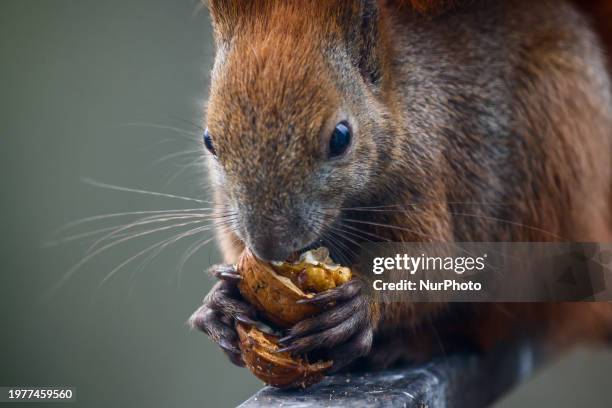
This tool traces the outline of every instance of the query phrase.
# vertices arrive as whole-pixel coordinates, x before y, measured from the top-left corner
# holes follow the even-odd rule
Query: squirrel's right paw
[[[220,280],[213,287],[203,300],[203,304],[197,309],[189,319],[189,323],[192,328],[196,328],[206,333],[213,341],[219,345],[233,363],[239,366],[244,366],[238,343],[239,341],[235,326],[237,321],[258,327],[263,332],[274,333],[269,327],[255,320],[256,313],[251,305],[243,301],[237,287],[241,278],[233,265],[216,265],[210,268],[211,274]]]

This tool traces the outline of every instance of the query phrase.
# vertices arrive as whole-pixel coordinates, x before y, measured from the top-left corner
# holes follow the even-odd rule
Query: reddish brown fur
[[[423,163],[414,163],[399,143],[388,150],[386,164],[352,163],[356,171],[376,170],[380,181],[380,191],[371,186],[370,195],[362,197],[366,204],[394,193],[388,183],[401,183],[397,175],[411,174],[410,187],[423,196],[423,202],[412,211],[372,215],[369,221],[404,226],[404,230],[374,227],[369,230],[392,241],[548,241],[563,240],[612,242],[612,176],[610,166],[610,101],[596,91],[598,78],[584,62],[582,38],[574,38],[580,22],[570,21],[578,27],[565,27],[554,18],[541,24],[536,15],[533,21],[518,22],[509,28],[519,30],[521,48],[511,67],[525,77],[509,90],[517,105],[513,111],[517,134],[525,143],[509,163],[519,170],[515,188],[508,186],[513,211],[500,224],[490,213],[491,209],[476,207],[471,217],[457,215],[457,209],[449,208],[449,202],[469,202],[490,179],[503,176],[487,173],[480,156],[453,153],[454,138],[443,139],[421,154]],[[341,93],[317,45],[347,41],[346,26],[359,8],[358,1],[303,2],[299,1],[210,1],[220,55],[224,53],[231,37],[233,49],[214,70],[207,122],[212,135],[225,135],[215,141],[227,185],[244,187],[231,192],[215,192],[222,212],[229,197],[243,203],[253,198],[246,187],[256,188],[259,200],[248,204],[266,215],[298,193],[304,195],[305,174],[312,174],[320,157],[320,133],[329,119],[330,111],[350,97]],[[612,308],[609,304],[582,303],[578,304],[504,304],[468,307],[468,319],[445,326],[436,325],[437,332],[461,333],[485,348],[518,331],[537,329],[562,345],[581,340],[598,341],[610,335]],[[404,72],[392,62],[402,54],[402,30],[417,22],[427,28],[406,6],[434,18],[462,2],[415,0],[402,2],[379,1],[379,38],[372,51],[380,59],[382,74],[380,88],[369,88],[364,98],[371,111],[379,113],[385,123],[362,119],[366,130],[380,125],[407,145],[419,133],[419,119],[427,118],[431,106],[406,106],[401,89],[394,81]],[[374,304],[369,318],[384,341],[403,344],[408,351],[427,352],[434,340],[425,334],[438,335],[426,329],[451,308],[447,305]],[[275,163],[283,169],[282,175],[264,167],[272,153],[260,146],[277,142],[285,123],[295,124],[295,133],[302,135]],[[457,66],[466,66],[478,59],[479,42],[471,52],[463,52],[465,44],[453,43],[453,31],[433,40]],[[594,1],[581,4],[590,11],[605,41],[612,45],[612,25],[603,24],[605,14],[612,11],[611,1]],[[225,260],[233,264],[245,245],[236,234],[222,229],[218,232]],[[432,136],[446,131],[442,117],[455,112],[440,111],[440,123],[426,123]],[[480,134],[465,132],[461,142],[480,148]],[[358,149],[365,155],[376,150],[375,142],[364,140]],[[389,363],[389,348],[383,349],[383,356],[373,353],[371,359]],[[478,89],[473,96],[490,103],[491,96]],[[530,18],[529,13],[518,14],[517,20]],[[407,108],[412,121],[404,126]],[[513,1],[527,9],[527,2]],[[419,171],[420,164],[427,168],[427,172]],[[261,179],[263,172],[272,178]]]

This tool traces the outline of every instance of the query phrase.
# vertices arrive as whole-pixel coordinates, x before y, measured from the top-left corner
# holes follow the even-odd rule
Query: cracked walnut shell
[[[313,305],[295,303],[299,300],[308,299],[316,293],[335,288],[351,279],[351,269],[334,264],[330,257],[327,249],[322,247],[318,249],[309,251],[303,254],[297,262],[269,263],[257,259],[250,250],[245,249],[239,259],[237,269],[243,278],[238,287],[244,298],[258,309],[270,322],[283,328],[287,328],[304,319],[319,313],[319,308]]]
[[[287,352],[278,353],[277,338],[266,334],[254,327],[249,327],[239,323],[237,327],[243,359],[247,367],[260,379],[270,385],[280,388],[304,388],[318,382],[324,377],[325,373],[332,365],[332,361],[323,361],[310,364],[305,357],[295,357]]]
[[[268,321],[282,328],[287,328],[304,319],[317,314],[320,310],[317,306],[309,304],[298,304],[298,300],[310,298],[316,293],[335,288],[351,279],[351,269],[333,264],[325,247],[304,253],[296,263],[267,263],[258,259],[246,248],[239,260],[237,267],[242,279],[238,286],[243,297],[260,311]],[[243,360],[248,368],[259,378],[268,384],[281,388],[289,388],[306,387],[320,381],[332,365],[333,361],[322,361],[310,363],[307,356],[294,356],[287,352],[279,352],[278,338],[264,333],[257,328],[238,323],[237,328]]]

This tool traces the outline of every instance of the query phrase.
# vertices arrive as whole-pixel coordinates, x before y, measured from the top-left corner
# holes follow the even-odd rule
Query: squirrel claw
[[[242,276],[237,272],[235,265],[214,265],[207,271],[212,275],[218,279],[237,283],[242,280]]]
[[[333,300],[334,304],[318,315],[304,320],[294,325],[284,337],[278,341],[284,346],[276,352],[290,352],[294,354],[301,354],[316,350],[327,350],[334,363],[332,371],[340,370],[358,358],[367,354],[371,349],[374,331],[370,316],[370,298],[361,293],[362,283],[356,280],[321,294],[326,295],[321,302],[327,303]]]
[[[338,287],[316,294],[310,298],[298,300],[297,303],[302,304],[310,304],[324,306],[332,303],[345,301],[353,298],[359,294],[363,288],[363,284],[359,279],[354,279]]]
[[[232,275],[236,274],[234,265],[216,265],[209,270],[212,275],[220,279],[213,287],[204,299],[201,306],[193,313],[188,322],[191,327],[203,331],[217,344],[233,363],[239,366],[244,366],[238,344],[238,336],[236,332],[235,325],[239,315],[241,319],[257,324],[251,317],[256,315],[253,307],[243,301],[236,286],[237,282]]]

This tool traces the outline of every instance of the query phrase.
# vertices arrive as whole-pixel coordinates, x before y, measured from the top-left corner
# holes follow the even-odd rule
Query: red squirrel
[[[225,263],[210,270],[219,279],[191,319],[191,324],[205,332],[236,364],[242,365],[234,322],[257,324],[258,315],[240,296],[235,286],[240,277],[233,265],[246,245],[262,260],[280,261],[317,243],[340,248],[350,263],[364,241],[427,242],[563,241],[612,242],[612,93],[604,46],[612,43],[612,1],[434,1],[352,0],[313,2],[298,0],[208,0],[217,46],[206,113],[204,137],[217,212],[217,234]],[[313,297],[313,304],[334,304],[319,315],[294,325],[281,341],[284,350],[299,353],[324,349],[331,354],[335,370],[356,366],[383,368],[403,359],[427,358],[441,349],[467,344],[484,349],[524,332],[562,346],[582,341],[605,341],[612,332],[612,304],[603,303],[477,304],[377,303],[364,289],[362,280],[356,278],[343,286]]]

